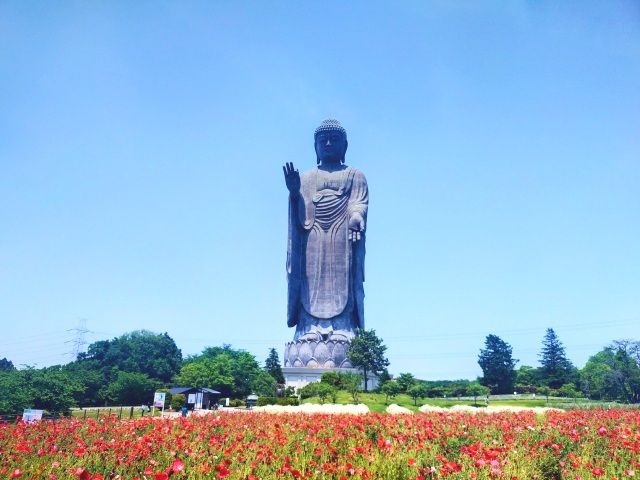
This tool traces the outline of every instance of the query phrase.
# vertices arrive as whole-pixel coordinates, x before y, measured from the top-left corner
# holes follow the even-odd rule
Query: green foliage
[[[552,390],[548,386],[544,385],[542,386],[537,388],[537,393],[546,397],[546,401],[548,402]]]
[[[359,396],[361,391],[361,387],[363,380],[363,376],[360,374],[349,372],[342,374],[345,388],[351,395],[352,398],[355,403],[359,403]]]
[[[443,397],[446,396],[446,389],[442,386],[435,384],[426,384],[427,388],[427,396],[431,398]]]
[[[333,371],[327,371],[322,374],[321,378],[321,382],[329,385],[335,388],[340,390],[345,389],[343,374],[341,372]]]
[[[572,398],[576,398],[583,397],[583,394],[576,389],[575,384],[571,383],[562,385],[557,391],[561,397]]]
[[[244,400],[240,399],[231,399],[229,402],[229,406],[235,408],[243,407],[246,405]]]
[[[212,388],[221,392],[223,396],[243,398],[254,392],[254,389],[263,389],[265,384],[264,373],[253,355],[243,350],[235,350],[228,344],[221,347],[207,347],[201,354],[187,359],[178,376],[178,380],[182,386],[201,386]],[[275,392],[275,388],[269,393],[269,397]],[[192,382],[201,382],[197,385]],[[198,366],[191,367],[194,363]]]
[[[378,385],[380,386],[384,384],[386,382],[393,379],[389,372],[387,368],[385,368],[379,373],[378,378]]]
[[[98,341],[89,346],[87,352],[78,356],[79,362],[88,361],[93,365],[102,370],[106,378],[110,380],[109,373],[115,368],[119,371],[143,373],[149,377],[165,383],[171,381],[172,377],[179,372],[182,361],[182,356],[174,341],[167,333],[157,334],[143,330],[125,334],[112,340]]]
[[[259,397],[257,401],[257,406],[275,405],[288,406],[295,406],[299,405],[298,399],[294,397]]]
[[[275,348],[271,348],[268,356],[265,362],[265,369],[274,379],[278,384],[284,384],[285,380],[277,352]]]
[[[383,384],[380,388],[381,392],[385,395],[385,401],[388,402],[389,398],[393,398],[404,391],[405,391],[398,381],[394,380],[389,380]]]
[[[539,371],[539,377],[541,382],[553,389],[557,389],[562,385],[568,383],[574,383],[577,379],[577,370],[573,365],[566,357],[564,347],[553,329],[548,328],[543,339],[541,354],[539,354],[541,367]]]
[[[173,394],[171,398],[171,408],[175,410],[180,410],[186,403],[186,396],[183,394]]]
[[[478,405],[477,404],[477,398],[483,396],[487,396],[490,392],[489,388],[477,382],[474,382],[468,386],[466,394],[474,398],[474,404]]]
[[[105,374],[96,366],[92,362],[86,361],[80,362],[76,361],[63,366],[62,369],[64,371],[83,387],[75,396],[76,404],[83,407],[88,406],[97,406],[104,405],[106,391],[109,381],[105,378]],[[110,378],[112,371],[108,372]]]
[[[24,408],[30,408],[33,404],[32,394],[24,374],[20,371],[0,371],[0,406],[0,415],[14,415],[21,414]]]
[[[322,374],[321,378],[321,382],[327,384],[331,386],[336,390],[348,390],[350,380],[349,373],[339,372],[333,371],[329,371]]]
[[[480,351],[478,362],[483,371],[483,376],[481,383],[490,388],[492,392],[497,394],[512,393],[516,375],[514,368],[517,362],[512,356],[512,347],[497,336],[492,334],[486,336],[485,344],[485,348]]]
[[[0,414],[17,414],[22,412],[24,408],[31,408],[42,409],[54,414],[68,414],[71,408],[77,405],[76,397],[83,392],[83,386],[59,366],[40,369],[30,368],[22,370],[13,370],[0,372],[0,389],[3,393],[0,397]]]
[[[351,342],[349,350],[347,355],[353,366],[362,370],[364,381],[364,390],[367,391],[368,377],[368,373],[379,374],[390,364],[388,360],[385,356],[385,352],[387,348],[379,337],[377,337],[374,330],[357,329],[355,338]]]
[[[316,394],[319,398],[321,404],[325,403],[329,398],[333,399],[336,395],[336,389],[328,384],[320,382],[317,382],[316,385],[317,385],[316,390]]]
[[[151,405],[158,383],[156,380],[150,378],[144,373],[117,371],[116,380],[109,384],[106,390],[106,398],[110,404],[121,405],[139,405],[143,404],[147,405]]]
[[[521,365],[516,371],[515,385],[516,385],[515,389],[520,393],[534,393],[537,387],[541,385],[541,374],[540,369],[526,365]]]
[[[428,396],[429,390],[426,384],[422,382],[420,382],[411,386],[407,391],[408,395],[414,400],[414,405],[418,406],[417,405],[417,400],[424,397]]]
[[[277,387],[276,381],[271,374],[266,371],[259,371],[253,379],[251,384],[252,386],[252,393],[253,393],[259,396],[272,396],[275,394]]]
[[[582,388],[586,395],[592,398],[606,400],[616,400],[628,403],[638,403],[640,399],[640,368],[635,358],[624,345],[614,343],[614,345],[608,347],[589,358],[580,374]]]
[[[11,361],[6,358],[2,358],[1,360],[0,358],[0,372],[8,371],[12,371],[16,369],[14,365]]]
[[[415,386],[416,381],[415,377],[410,373],[400,373],[397,379],[396,379],[401,388],[401,392],[407,392],[414,384]]]
[[[298,389],[298,395],[299,395],[301,399],[311,398],[312,397],[317,396],[317,391],[319,383],[317,382],[312,382]]]
[[[198,388],[205,387],[220,391],[223,396],[231,396],[233,392],[234,381],[231,358],[226,354],[221,354],[213,358],[204,357],[195,361],[188,363],[182,367],[176,379],[177,383],[181,386]]]

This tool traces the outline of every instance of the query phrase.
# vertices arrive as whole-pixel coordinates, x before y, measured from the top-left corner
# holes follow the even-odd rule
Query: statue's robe
[[[365,177],[359,170],[345,166],[341,171],[329,172],[318,168],[302,173],[300,194],[290,195],[289,204],[289,226],[287,260],[288,288],[288,323],[289,327],[298,326],[296,337],[313,329],[313,323],[323,325],[333,321],[340,330],[350,330],[353,335],[354,328],[364,328],[363,289],[364,273],[365,239],[363,231],[360,240],[353,242],[348,239],[349,220],[354,213],[359,213],[366,222],[368,203],[368,190]]]

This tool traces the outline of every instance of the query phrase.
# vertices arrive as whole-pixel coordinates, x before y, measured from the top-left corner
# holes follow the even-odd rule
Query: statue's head
[[[348,146],[346,131],[337,120],[332,119],[328,119],[323,121],[319,127],[315,131],[314,137],[315,139],[315,148],[318,164],[344,163],[346,151]]]

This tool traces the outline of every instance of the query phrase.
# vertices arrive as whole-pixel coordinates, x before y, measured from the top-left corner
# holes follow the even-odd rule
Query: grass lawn
[[[401,394],[387,400],[384,394],[376,393],[366,393],[362,392],[359,396],[359,402],[367,405],[372,412],[384,412],[390,403],[396,404],[414,411],[418,411],[419,406],[426,404],[442,407],[451,407],[455,405],[466,405],[475,406],[472,398],[419,398],[416,406],[413,399],[405,394]],[[547,401],[544,397],[533,398],[525,395],[519,397],[494,399],[490,398],[489,405],[494,406],[546,407],[553,407],[566,409],[579,407],[610,406],[612,404],[583,399],[551,398]],[[354,403],[352,395],[345,391],[338,391],[337,404],[350,404]],[[303,403],[321,403],[319,397],[311,397],[303,401]],[[485,407],[485,399],[478,398],[476,407]]]

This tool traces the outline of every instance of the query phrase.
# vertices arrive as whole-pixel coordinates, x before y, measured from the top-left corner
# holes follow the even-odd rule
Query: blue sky
[[[375,329],[387,344],[392,373],[409,371],[421,378],[472,378],[481,373],[476,358],[487,334],[494,333],[510,343],[521,364],[535,365],[546,327],[554,328],[577,366],[615,338],[640,338],[640,10],[637,1],[515,1],[507,2],[175,2],[1,2],[0,11],[0,353],[16,363],[42,366],[69,361],[76,329],[85,318],[89,343],[141,328],[170,334],[185,354],[198,353],[205,346],[229,343],[264,359],[271,346],[281,352],[294,333],[286,327],[286,281],[285,274],[287,195],[280,165],[291,160],[300,170],[314,167],[313,130],[325,118],[339,118],[349,133],[347,163],[365,172],[370,190],[365,292],[366,327]]]

